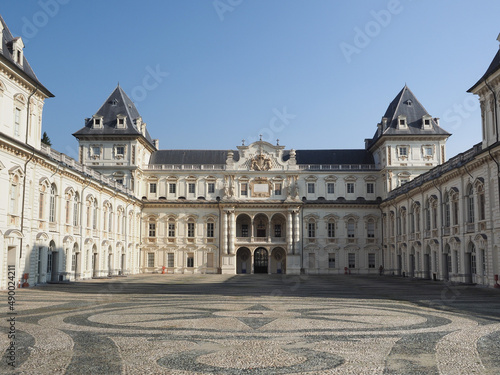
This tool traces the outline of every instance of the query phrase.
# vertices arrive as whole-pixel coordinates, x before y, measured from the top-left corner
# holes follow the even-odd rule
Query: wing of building
[[[75,160],[40,143],[42,111],[44,100],[53,96],[37,79],[24,56],[22,39],[13,37],[0,17],[2,37],[0,58],[0,187],[4,201],[0,206],[1,288],[7,288],[9,271],[13,270],[24,285],[151,272],[177,273],[278,274],[376,274],[383,268],[386,274],[493,285],[499,270],[498,245],[500,231],[499,188],[498,97],[500,86],[500,61],[497,53],[487,72],[469,91],[479,96],[483,120],[483,141],[473,148],[446,161],[446,142],[450,134],[440,127],[438,119],[431,116],[406,84],[390,103],[363,149],[299,150],[261,140],[222,150],[162,150],[150,134],[158,124],[147,127],[134,104],[120,86],[116,87],[95,114],[85,120],[84,127],[72,134],[79,140],[79,161]]]

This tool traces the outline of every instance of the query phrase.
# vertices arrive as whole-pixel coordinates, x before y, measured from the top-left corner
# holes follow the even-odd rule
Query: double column
[[[235,254],[235,245],[236,227],[235,214],[234,209],[225,209],[222,214],[222,237],[221,246],[222,254]]]

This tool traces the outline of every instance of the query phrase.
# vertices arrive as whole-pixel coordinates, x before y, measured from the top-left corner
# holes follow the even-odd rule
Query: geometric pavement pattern
[[[135,275],[130,277],[84,281],[71,284],[56,284],[16,290],[16,367],[13,371],[7,364],[6,353],[0,365],[0,373],[39,374],[358,374],[500,374],[500,292],[496,289],[409,279],[372,276],[202,275]],[[0,345],[8,349],[8,322],[4,318],[0,322]],[[4,317],[7,312],[7,292],[2,292],[5,303],[1,310]]]

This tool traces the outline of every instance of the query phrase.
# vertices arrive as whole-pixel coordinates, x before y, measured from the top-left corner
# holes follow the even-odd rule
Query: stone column
[[[301,238],[300,237],[301,230],[300,229],[300,214],[299,210],[295,210],[297,211],[294,211],[295,218],[294,233],[294,254],[298,254],[300,250],[300,242]]]
[[[233,210],[229,212],[229,246],[228,253],[230,254],[234,254],[235,252],[235,245],[234,247],[236,232],[236,228],[235,215],[234,210]]]
[[[288,210],[287,217],[286,237],[287,246],[288,244],[288,248],[287,250],[288,254],[292,254],[293,250],[293,236],[292,238],[293,232],[293,221],[292,212]]]
[[[222,218],[222,229],[221,248],[221,254],[227,254],[227,240],[228,238],[227,233],[227,229],[228,221],[227,214],[224,210],[222,213],[223,217]]]

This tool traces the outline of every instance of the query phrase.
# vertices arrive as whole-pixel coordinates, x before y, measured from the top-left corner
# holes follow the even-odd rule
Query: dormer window
[[[12,41],[12,57],[15,62],[16,63],[21,66],[23,66],[23,54],[24,44],[21,38],[20,37],[16,38]]]
[[[118,115],[117,118],[117,128],[125,128],[126,118],[126,117],[122,115]]]
[[[427,115],[422,117],[422,128],[425,129],[431,129],[431,117]]]
[[[398,117],[398,129],[407,129],[407,121],[406,116],[401,115],[399,116]]]
[[[93,119],[93,128],[102,128],[103,126],[103,118],[100,116],[94,116]]]

